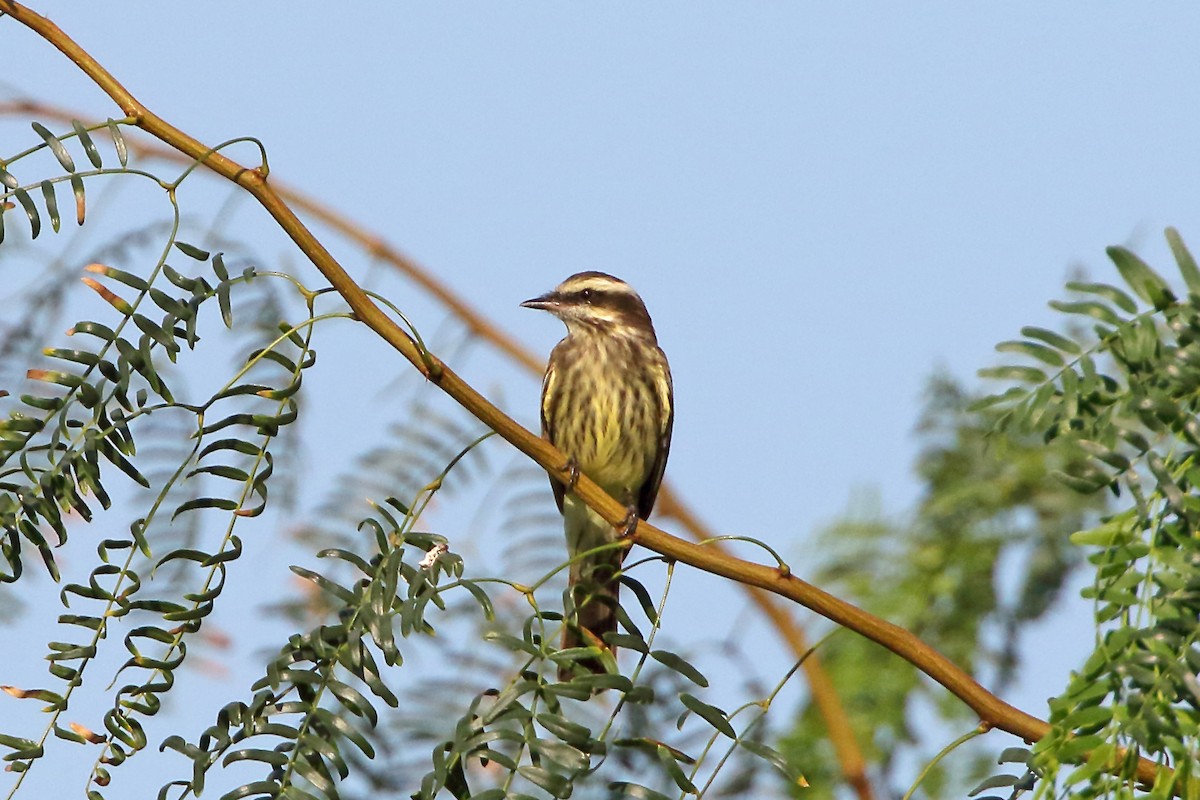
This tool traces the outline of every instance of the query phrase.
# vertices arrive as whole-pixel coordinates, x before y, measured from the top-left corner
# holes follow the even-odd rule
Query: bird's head
[[[653,340],[654,331],[651,319],[640,296],[624,281],[602,272],[588,271],[572,275],[550,292],[521,303],[523,307],[544,310],[554,314],[566,324],[569,334],[649,335]]]

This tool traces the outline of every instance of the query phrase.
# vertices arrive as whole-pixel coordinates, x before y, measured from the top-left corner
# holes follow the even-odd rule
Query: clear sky
[[[859,487],[878,487],[885,511],[900,513],[915,500],[913,429],[923,385],[937,368],[972,382],[974,369],[996,363],[991,347],[1025,325],[1057,322],[1045,305],[1074,266],[1107,280],[1104,246],[1123,242],[1163,264],[1162,227],[1172,225],[1199,247],[1200,62],[1194,53],[1200,6],[1184,3],[868,3],[342,4],[241,2],[92,4],[35,2],[161,116],[209,144],[248,134],[266,143],[274,175],[385,236],[535,351],[546,352],[562,333],[556,323],[517,304],[581,269],[600,269],[626,278],[645,298],[673,367],[678,407],[669,479],[717,531],[750,534],[774,544],[805,575],[807,537],[849,507]],[[6,86],[92,115],[117,113],[62,57],[8,19],[0,19]],[[346,349],[322,352],[359,392],[326,390],[357,414],[382,415],[388,366],[407,367],[359,333],[341,332]],[[465,375],[535,425],[537,383],[495,359],[477,355],[464,368]],[[1074,661],[1069,658],[1027,678],[1015,700],[1036,715]],[[423,330],[436,328],[445,315],[406,284],[393,281],[390,295]],[[0,128],[0,152],[7,155],[29,144],[29,128]],[[369,268],[348,244],[330,237],[331,248],[359,276]],[[338,431],[336,446],[353,449],[371,441],[370,431]],[[301,257],[278,241],[263,250],[296,263]],[[309,453],[325,446],[310,428]]]

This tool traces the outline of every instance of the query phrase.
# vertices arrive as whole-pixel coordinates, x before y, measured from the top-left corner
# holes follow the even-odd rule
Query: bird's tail
[[[582,647],[599,647],[615,653],[615,648],[604,641],[605,633],[616,633],[619,583],[616,577],[621,568],[624,550],[615,549],[604,551],[572,564],[570,568],[571,595],[576,611],[575,615],[567,620],[562,643],[563,649]],[[602,675],[606,670],[600,657],[587,657],[559,667],[559,680],[568,681],[579,669]]]
[[[604,640],[604,634],[617,631],[618,577],[626,550],[621,547],[601,550],[571,563],[569,573],[571,604],[576,611],[567,617],[562,648],[598,647],[614,651]],[[594,549],[614,540],[617,535],[611,525],[575,497],[567,496],[564,506],[565,531],[569,551],[572,555]],[[577,672],[606,673],[601,657],[590,657],[560,666],[559,680],[568,680]]]

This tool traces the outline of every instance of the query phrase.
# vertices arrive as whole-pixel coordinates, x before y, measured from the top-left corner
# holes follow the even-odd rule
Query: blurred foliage
[[[910,519],[892,521],[856,509],[824,531],[813,549],[821,555],[817,584],[913,632],[993,688],[1007,686],[1019,667],[1021,627],[1043,616],[1059,597],[1068,575],[1081,564],[1082,555],[1067,540],[1105,507],[1104,495],[1081,495],[1050,477],[1055,471],[1069,469],[1079,457],[1069,448],[1032,437],[996,433],[997,412],[969,410],[971,398],[948,376],[931,379],[918,432],[923,448],[916,468],[925,490]],[[927,760],[935,752],[926,732],[931,706],[941,719],[959,728],[973,720],[970,710],[900,659],[862,637],[847,635],[832,638],[820,651],[871,763],[875,781],[903,793],[913,761]],[[833,796],[838,769],[816,709],[804,707],[783,748],[813,783],[803,796]],[[939,768],[923,784],[932,796],[942,794],[945,775]]]
[[[1011,798],[1031,791],[1046,797],[1196,796],[1200,735],[1200,522],[1200,269],[1176,231],[1165,232],[1184,292],[1125,247],[1107,249],[1124,285],[1071,280],[1068,300],[1050,303],[1069,320],[1062,332],[1031,326],[996,349],[1021,360],[981,371],[981,376],[1010,383],[1009,389],[969,404],[959,389],[935,382],[922,434],[933,438],[920,467],[927,491],[910,524],[851,518],[831,528],[822,541],[829,554],[824,583],[913,631],[992,686],[1007,686],[1019,666],[1017,640],[1024,626],[1044,615],[1059,598],[1068,572],[1087,564],[1093,573],[1082,593],[1093,609],[1097,644],[1048,707],[1052,730],[1029,750],[1009,747],[997,760],[1022,767],[986,777],[972,794],[1001,788]],[[904,665],[881,671],[879,649],[848,636],[823,654],[872,753],[880,778],[894,784],[894,765],[929,734],[911,720],[918,703],[934,707],[947,722],[971,720],[968,712],[945,699]],[[830,763],[815,716],[807,709],[784,749],[809,774]],[[1151,787],[1137,785],[1135,774],[1139,755],[1170,766]],[[1012,601],[1004,603],[999,578],[1010,569],[1020,585]],[[945,791],[945,775],[934,769],[923,786],[933,796]]]

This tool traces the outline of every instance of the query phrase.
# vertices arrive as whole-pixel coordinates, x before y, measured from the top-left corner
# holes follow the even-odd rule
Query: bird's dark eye
[[[591,289],[584,289],[580,291],[580,295],[581,299],[585,301],[590,302],[592,298],[593,292]]]

